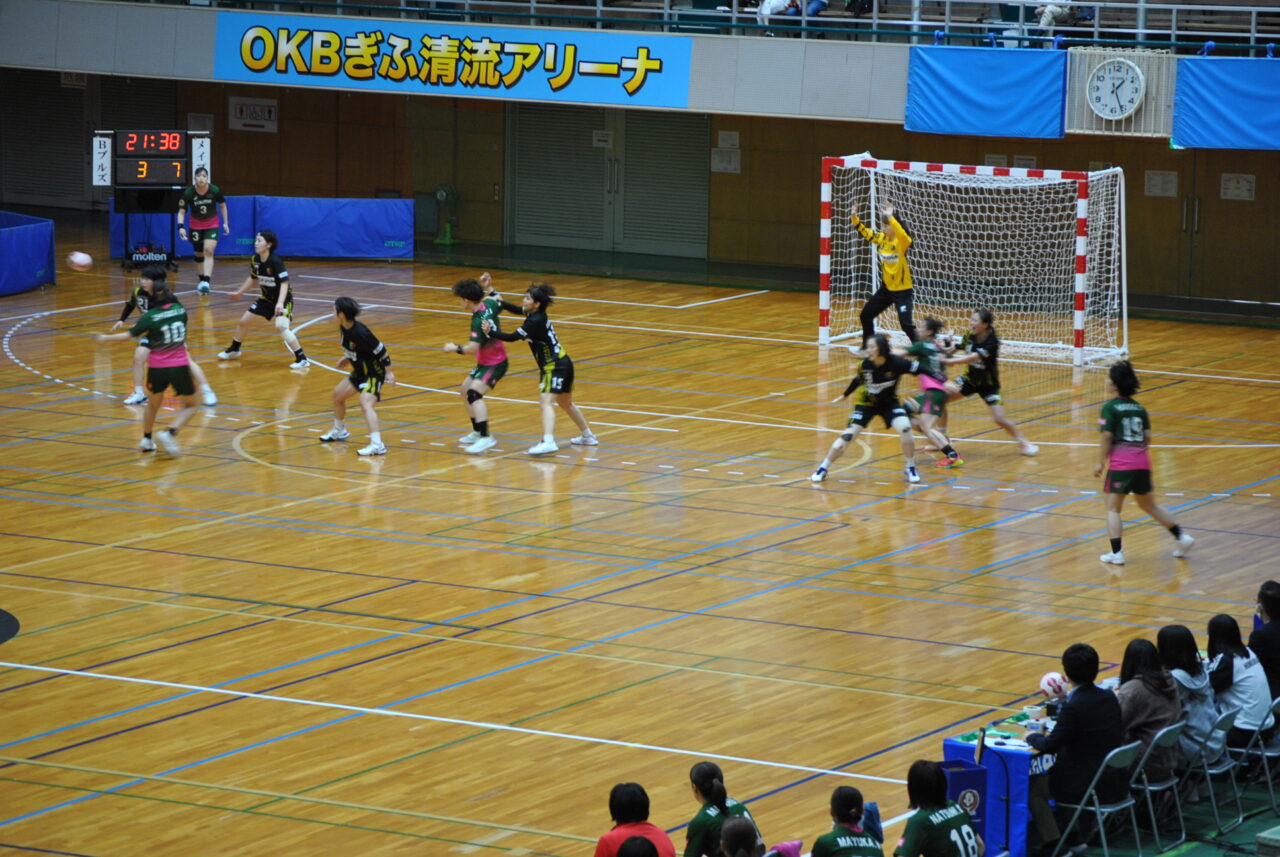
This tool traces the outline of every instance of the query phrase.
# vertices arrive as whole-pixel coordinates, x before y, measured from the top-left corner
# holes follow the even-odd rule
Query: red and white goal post
[[[1117,167],[1095,172],[943,164],[884,160],[865,154],[822,159],[820,246],[819,342],[823,344],[862,336],[858,312],[879,286],[881,274],[875,248],[854,230],[849,216],[855,212],[871,229],[878,229],[878,206],[889,201],[912,242],[907,254],[913,280],[915,324],[929,314],[944,320],[954,333],[966,332],[972,310],[990,308],[1002,342],[1002,353],[1033,361],[1087,363],[1127,354],[1127,314],[1124,240],[1125,228],[1123,171]],[[903,339],[892,308],[877,319],[877,329]]]

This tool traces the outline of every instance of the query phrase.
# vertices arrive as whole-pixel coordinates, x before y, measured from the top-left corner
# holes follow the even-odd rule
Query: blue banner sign
[[[449,22],[352,19],[226,11],[217,15],[215,76],[221,81],[308,86],[404,93],[670,108],[687,108],[692,47],[691,37],[635,32],[589,31],[502,27]]]

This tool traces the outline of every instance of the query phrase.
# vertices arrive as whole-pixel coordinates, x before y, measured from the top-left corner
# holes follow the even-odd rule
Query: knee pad
[[[468,389],[466,394],[467,404],[473,404],[477,401],[481,400],[484,396],[484,394],[474,389]]]
[[[852,433],[845,433],[840,435],[840,439],[846,443],[851,443],[854,437]]]
[[[894,429],[900,432],[909,432],[911,427],[911,420],[904,416],[897,416],[892,420],[891,424]]]
[[[205,260],[205,256],[201,253],[194,254],[194,260],[196,264],[201,264]]]

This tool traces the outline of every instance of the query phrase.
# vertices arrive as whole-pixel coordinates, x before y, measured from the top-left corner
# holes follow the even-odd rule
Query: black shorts
[[[180,366],[166,367],[148,367],[146,382],[147,389],[154,394],[161,394],[171,385],[178,396],[189,396],[195,394],[195,387],[188,363]]]
[[[856,405],[848,423],[849,428],[855,425],[866,428],[875,416],[881,416],[887,428],[893,429],[892,423],[897,417],[908,418],[907,410],[899,403],[895,401],[892,405]]]
[[[1104,483],[1105,492],[1113,494],[1126,494],[1145,495],[1151,493],[1152,489],[1151,470],[1116,470],[1108,469]]]
[[[989,405],[998,405],[1002,403],[1002,399],[999,387],[994,387],[974,384],[967,375],[961,377],[958,393],[963,397],[967,397],[977,394]]]
[[[276,303],[268,300],[260,296],[249,308],[249,312],[270,321],[275,318]],[[286,299],[284,307],[284,317],[291,319],[293,306],[292,298],[291,296]]]
[[[563,394],[572,392],[574,377],[574,368],[572,360],[566,356],[543,365],[541,371],[539,388],[541,393]]]
[[[385,374],[371,375],[364,375],[357,373],[352,373],[348,376],[348,380],[355,389],[362,393],[370,393],[374,395],[376,400],[380,401],[380,392],[382,387],[385,382]]]

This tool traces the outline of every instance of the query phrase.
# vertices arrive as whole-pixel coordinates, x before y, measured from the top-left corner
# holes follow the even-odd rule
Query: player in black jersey
[[[163,267],[149,266],[142,270],[138,282],[123,308],[119,319],[111,328],[113,332],[122,328],[135,309],[144,315],[151,307],[151,289],[157,283],[164,285],[167,278]],[[122,401],[127,405],[142,405],[148,403],[148,396],[143,386],[149,353],[149,342],[146,336],[142,336],[135,351],[132,373],[135,391]],[[201,388],[204,406],[213,406],[217,404],[217,397],[202,370],[195,361],[189,358],[190,373],[194,381]]]
[[[574,380],[574,365],[567,352],[560,343],[546,311],[554,301],[555,290],[552,286],[541,283],[532,285],[525,293],[520,306],[503,300],[491,288],[491,276],[486,272],[480,278],[480,282],[507,312],[524,316],[524,322],[514,331],[508,334],[495,330],[490,322],[485,321],[485,333],[506,342],[527,341],[540,372],[540,393],[543,440],[527,450],[530,455],[547,455],[559,450],[554,437],[555,406],[562,408],[578,427],[580,434],[570,441],[576,445],[596,445],[598,441],[582,413],[572,401],[572,388]]]
[[[345,422],[347,399],[358,394],[360,403],[371,432],[370,444],[356,451],[362,456],[384,455],[387,449],[382,442],[375,408],[383,384],[395,385],[395,377],[390,368],[391,360],[384,346],[364,324],[355,319],[362,309],[356,300],[344,296],[335,300],[335,317],[340,326],[341,340],[344,356],[337,364],[338,370],[350,367],[351,373],[334,388],[332,396],[334,412],[333,427],[318,439],[323,442],[343,441],[350,437]]]
[[[217,356],[223,360],[238,359],[241,355],[241,346],[249,325],[255,316],[272,321],[296,359],[290,369],[305,369],[309,362],[296,336],[290,328],[293,304],[293,298],[284,261],[276,254],[278,240],[274,232],[262,229],[254,238],[255,255],[251,259],[251,272],[242,285],[229,295],[236,299],[257,281],[261,294],[239,320],[236,333],[229,347]]]
[[[1033,457],[1038,451],[1038,447],[1029,441],[1014,423],[1009,420],[1003,407],[998,369],[998,361],[1000,341],[993,325],[993,314],[990,309],[983,308],[973,312],[971,318],[971,333],[965,336],[961,344],[962,355],[943,359],[945,365],[967,365],[967,369],[958,386],[949,381],[949,403],[978,393],[988,405],[994,422],[1012,436],[1019,444],[1022,454]]]
[[[866,341],[868,356],[862,360],[859,373],[855,375],[843,394],[834,401],[839,403],[857,390],[854,409],[845,432],[836,439],[827,455],[809,479],[814,482],[821,482],[826,479],[829,467],[844,453],[845,449],[871,421],[877,415],[881,416],[886,426],[898,432],[905,460],[904,472],[908,483],[920,483],[914,456],[914,444],[909,416],[897,396],[898,382],[903,375],[918,372],[918,365],[892,352],[884,334],[875,334]]]

